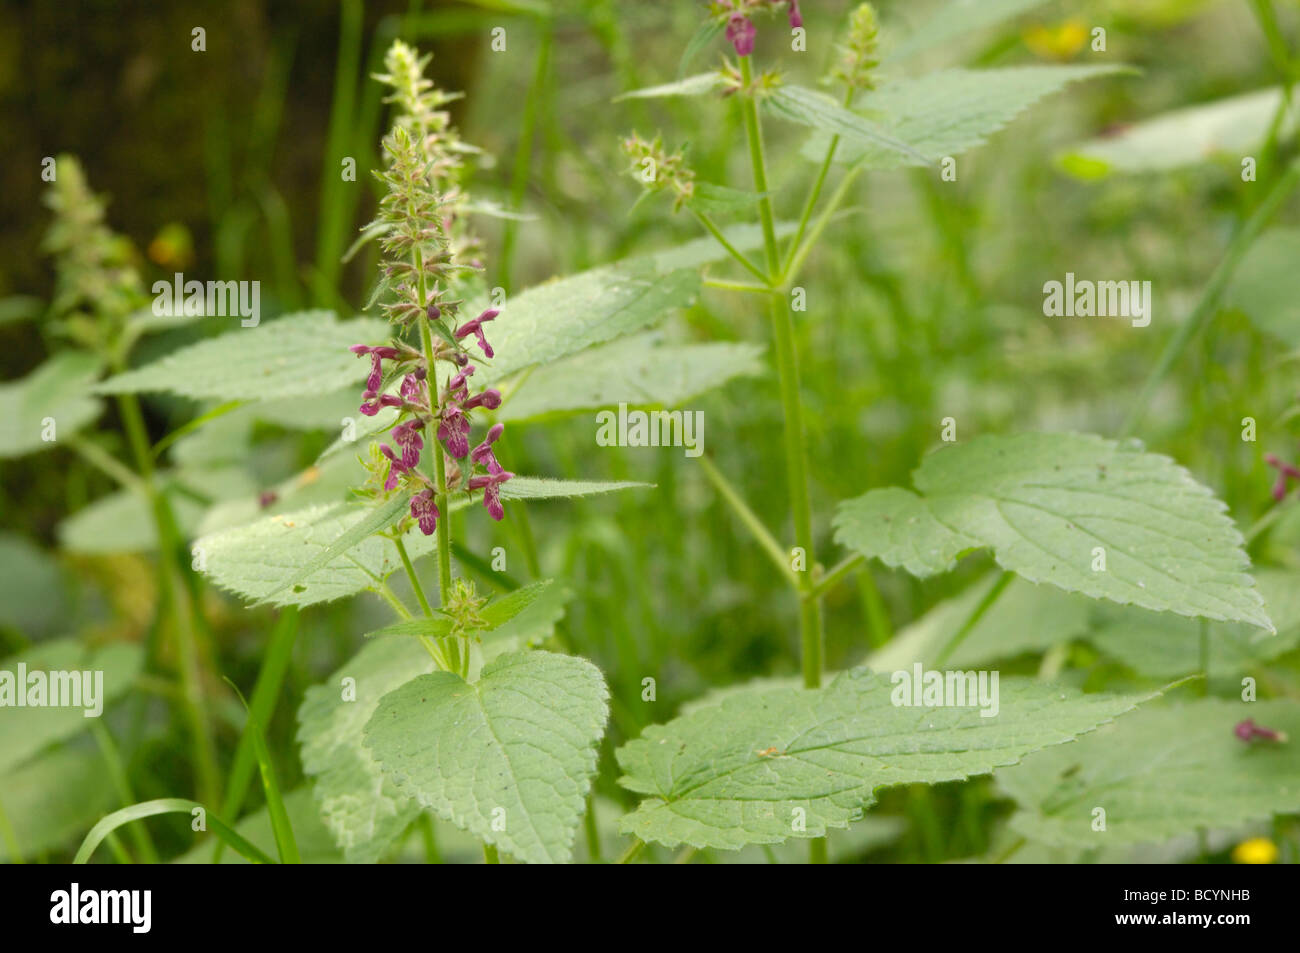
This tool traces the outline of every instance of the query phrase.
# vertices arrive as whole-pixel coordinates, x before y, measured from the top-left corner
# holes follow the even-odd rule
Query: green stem
[[[796,345],[792,312],[783,298],[775,295],[770,298],[770,314],[773,328],[774,346],[785,425],[784,431],[788,489],[793,515],[796,545],[802,549],[807,568],[815,565],[814,539]],[[740,57],[740,67],[745,93],[742,106],[755,189],[759,194],[759,212],[764,241],[765,260],[768,272],[767,283],[775,287],[784,285],[780,273],[780,258],[768,185],[760,122],[752,88],[752,74],[749,57]],[[803,682],[806,689],[820,687],[823,665],[822,608],[818,599],[801,599],[799,604]],[[824,838],[810,843],[810,863],[825,863],[827,851]],[[811,572],[798,575],[797,586],[802,593],[812,588]]]
[[[399,535],[393,539],[413,590],[425,616],[432,617],[433,611],[426,597],[422,586],[411,561],[403,540]]]
[[[784,283],[791,286],[799,275],[808,256],[818,241],[864,167],[860,163],[846,172],[818,219],[808,237],[800,247],[785,270]]]
[[[1296,159],[1254,213],[1233,238],[1215,270],[1190,317],[1180,324],[1143,385],[1121,429],[1121,436],[1130,436],[1139,424],[1152,395],[1192,340],[1205,326],[1214,314],[1219,300],[1243,256],[1300,180],[1300,159]]]
[[[494,845],[484,842],[483,847],[485,864],[500,864],[498,849]]]
[[[707,476],[722,497],[733,509],[741,521],[751,533],[787,581],[798,588],[798,581],[791,569],[789,557],[757,516],[753,512],[714,464],[708,456],[701,455],[699,461]]]
[[[737,262],[758,279],[766,287],[772,287],[768,276],[754,264],[726,238],[724,234],[709,217],[691,206],[691,211],[700,223],[730,255]]]
[[[532,154],[532,147],[538,114],[545,99],[552,41],[552,27],[548,19],[538,23],[540,33],[532,83],[525,103],[511,180],[510,209],[518,214],[522,206],[527,186]],[[517,241],[518,221],[512,218],[505,221],[499,265],[502,285],[510,292],[511,286],[510,278]]]
[[[135,394],[117,394],[117,402],[144,492],[151,505],[159,544],[159,599],[172,615],[176,626],[178,660],[185,699],[184,710],[189,724],[200,800],[208,804],[217,803],[220,787],[215,747],[200,681],[197,638],[187,604],[183,583],[179,581],[178,555],[181,545],[169,503],[154,481],[153,460],[142,411]]]
[[[863,555],[857,554],[846,558],[817,580],[811,589],[806,590],[803,595],[803,599],[818,599],[840,582],[843,578],[855,571],[864,560]]]
[[[768,295],[778,293],[768,285],[758,285],[749,283],[704,277],[701,282],[705,287],[709,287],[727,290]]]
[[[639,856],[646,846],[645,842],[635,838],[633,842],[616,861],[617,864],[630,864]]]
[[[1000,578],[978,604],[975,609],[949,641],[936,656],[934,664],[938,666],[943,664],[962,642],[995,603],[1015,576],[1011,571],[1004,571]]]
[[[833,135],[829,141],[825,157],[805,203],[798,226],[790,245],[787,259],[783,270],[788,273],[800,248],[801,242],[832,165],[840,140],[839,135]],[[843,104],[846,109],[851,105],[854,94],[854,87],[848,87]]]
[[[587,796],[586,803],[586,810],[584,818],[584,830],[589,862],[595,864],[603,862],[599,832],[595,809],[595,795],[592,793]]]

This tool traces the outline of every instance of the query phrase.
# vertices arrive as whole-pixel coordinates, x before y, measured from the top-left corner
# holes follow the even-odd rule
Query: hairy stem
[[[692,207],[691,211],[699,222],[731,257],[759,280],[766,287],[770,287],[771,283],[769,276],[753,263],[726,238],[724,234],[712,220],[707,215]]]

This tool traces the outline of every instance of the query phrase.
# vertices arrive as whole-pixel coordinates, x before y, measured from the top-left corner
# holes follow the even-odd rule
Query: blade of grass
[[[255,753],[260,772],[267,804],[268,813],[281,863],[286,864],[300,864],[301,860],[292,829],[275,774],[274,767],[261,726],[237,687],[231,680],[225,679],[248,711],[246,731],[252,738]]]
[[[226,841],[234,850],[254,863],[273,864],[274,860],[239,834],[222,820],[209,812],[196,802],[179,798],[167,798],[142,802],[114,812],[101,819],[89,832],[74,857],[73,864],[86,864],[100,843],[117,829],[133,821],[163,814],[175,813],[190,814],[196,809],[206,812],[206,822],[217,836]]]

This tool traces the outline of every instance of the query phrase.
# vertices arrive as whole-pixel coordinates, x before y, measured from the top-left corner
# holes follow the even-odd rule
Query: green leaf
[[[23,379],[0,384],[0,459],[17,457],[33,451],[52,447],[98,417],[102,409],[101,402],[88,395],[90,388],[99,371],[100,363],[94,355],[78,351],[64,351],[54,356]],[[54,440],[44,440],[47,417],[54,421]]]
[[[198,539],[193,547],[199,566],[221,587],[255,602],[265,601],[275,605],[309,605],[340,599],[377,585],[402,566],[392,542],[385,537],[361,533],[359,528],[378,526],[390,518],[400,496],[378,508],[357,504],[319,505],[264,517],[254,522],[214,532]],[[516,477],[502,486],[502,500],[536,500],[579,497],[650,486],[642,483],[571,481]],[[405,540],[410,558],[417,559],[436,551],[436,535],[426,536],[418,531],[407,533]],[[459,493],[449,505],[452,513],[478,502]]]
[[[48,636],[68,624],[73,615],[73,595],[69,582],[58,562],[51,554],[18,533],[0,532],[0,564],[6,568],[0,576],[0,626],[9,626],[30,637]]]
[[[574,837],[597,764],[597,749],[607,716],[607,692],[601,674],[588,660],[535,650],[502,656],[485,665],[478,681],[469,685],[454,673],[440,672],[420,676],[385,696],[365,729],[365,740],[388,779],[398,791],[519,860],[534,863],[561,863],[570,859]]]
[[[998,786],[1020,806],[1010,823],[1014,830],[1031,841],[1061,846],[1110,847],[1162,841],[1205,827],[1226,828],[1300,810],[1300,762],[1293,748],[1300,736],[1300,705],[1290,701],[1245,702],[1205,698],[1182,705],[1147,709],[1076,743],[1039,753],[997,776]],[[1292,740],[1286,743],[1256,741],[1247,744],[1234,735],[1234,725],[1248,717],[1261,726],[1285,732]],[[1105,831],[1093,831],[1094,809],[1105,809]]]
[[[25,699],[38,680],[42,685],[47,707],[15,707],[16,697],[6,697],[3,717],[4,731],[0,733],[0,775],[56,742],[64,740],[87,730],[91,723],[88,713],[98,707],[101,711],[129,689],[139,673],[142,662],[142,652],[139,645],[116,643],[92,650],[76,639],[61,639],[42,643],[36,647],[0,661],[0,697],[15,691]],[[49,707],[48,703],[62,685],[70,685],[61,674],[58,686],[48,674],[33,680],[34,672],[74,674],[78,676],[71,700],[79,702],[77,706]],[[92,673],[90,687],[92,705],[87,706],[87,696],[82,694],[85,672]],[[20,665],[24,667],[28,684],[19,683]]]
[[[1155,613],[1131,607],[1108,607],[1098,612],[1087,638],[1093,645],[1138,673],[1162,681],[1201,671],[1201,628],[1204,624],[1209,649],[1208,668],[1211,677],[1230,677],[1251,670],[1294,649],[1300,642],[1300,592],[1295,572],[1263,568],[1255,575],[1267,612],[1279,631],[1275,636],[1246,624],[1194,620],[1167,613]]]
[[[823,689],[776,687],[738,693],[661,726],[652,726],[616,752],[625,787],[648,797],[622,821],[623,832],[672,847],[683,843],[702,848],[737,849],[749,844],[775,844],[792,837],[819,837],[832,828],[845,828],[873,803],[876,787],[960,780],[1011,764],[1031,751],[1067,741],[1135,707],[1143,698],[1091,695],[1026,679],[1000,679],[997,716],[985,718],[977,707],[908,708],[893,705],[890,680],[861,668],[842,673]]]
[[[370,365],[348,350],[356,343],[374,343],[387,339],[391,330],[385,322],[367,319],[339,323],[331,311],[316,310],[296,313],[249,328],[240,327],[218,337],[193,344],[148,365],[109,378],[97,387],[99,393],[168,392],[197,399],[229,400],[259,400],[282,397],[312,397],[364,379]]]
[[[1300,301],[1295,292],[1295,270],[1300,258],[1300,229],[1276,228],[1265,232],[1251,246],[1237,266],[1224,297],[1224,305],[1244,312],[1259,330],[1276,338],[1291,348],[1300,348]]]
[[[967,634],[945,663],[948,668],[962,669],[1028,652],[1038,653],[1087,635],[1092,601],[1050,586],[1038,586],[1016,577]],[[910,668],[916,662],[930,665],[958,632],[998,580],[992,576],[970,587],[958,596],[940,603],[915,622],[899,630],[892,640],[866,659],[866,665],[875,672],[891,672]]]
[[[296,586],[311,575],[324,568],[374,535],[383,532],[409,513],[410,501],[403,493],[375,506],[361,507],[362,511],[356,519],[350,521],[348,528],[320,552],[298,567],[262,598],[262,601],[268,601],[285,590]]]
[[[272,759],[258,714],[252,710],[235,684],[228,679],[227,683],[234,689],[246,712],[246,730],[252,741],[252,746],[258,767],[279,860],[281,864],[301,864],[301,858],[290,819],[280,789]]]
[[[771,191],[761,193],[698,181],[694,183],[692,194],[685,204],[706,214],[723,216],[740,214],[752,215],[761,198],[772,195]]]
[[[1098,137],[1071,148],[1059,159],[1065,170],[1089,179],[1112,172],[1128,173],[1157,172],[1201,163],[1217,155],[1236,163],[1263,143],[1282,102],[1281,89],[1271,88],[1168,112],[1127,127],[1115,134]],[[1294,104],[1283,119],[1279,133],[1284,138],[1300,127],[1300,104]]]
[[[889,54],[889,60],[894,61],[905,59],[917,53],[996,25],[1042,5],[1046,0],[951,0]]]
[[[88,750],[70,746],[52,750],[0,775],[0,809],[16,837],[19,858],[30,861],[42,852],[63,847],[87,830],[99,816],[114,806],[112,779],[104,760]],[[14,863],[10,845],[0,825],[0,861]]]
[[[858,143],[901,155],[915,164],[930,165],[935,161],[899,139],[878,124],[843,107],[824,94],[796,86],[781,86],[762,101],[768,112],[777,117],[840,137],[848,143]]]
[[[1143,452],[1136,443],[1117,443],[1092,434],[1031,433],[1008,436],[986,436],[930,454],[913,476],[919,494],[899,488],[876,490],[841,504],[834,519],[837,541],[853,550],[923,577],[949,570],[964,552],[989,547],[999,565],[1036,583],[1047,582],[1069,591],[1150,609],[1273,628],[1250,576],[1241,538],[1220,501],[1168,457]],[[1104,551],[1105,569],[1099,567],[1099,549]]]
[[[553,580],[544,580],[518,589],[488,603],[480,610],[479,615],[484,624],[481,628],[468,630],[465,635],[475,637],[490,632],[506,623],[537,601],[553,585]],[[454,620],[449,616],[440,613],[434,616],[396,623],[367,634],[367,638],[394,635],[416,636],[421,635],[438,638],[450,635]]]
[[[499,418],[506,421],[526,420],[553,414],[570,413],[626,403],[631,406],[676,407],[738,376],[759,376],[765,371],[761,362],[762,347],[744,343],[664,344],[658,334],[651,332],[593,348],[534,371],[516,393],[512,393],[499,411]]]
[[[723,33],[725,23],[722,19],[708,18],[694,33],[685,48],[678,65],[677,75],[681,79],[694,60],[712,41]]]
[[[720,88],[722,84],[722,75],[716,71],[698,74],[669,83],[625,92],[614,98],[613,103],[628,99],[637,99],[703,95]]]
[[[701,284],[697,266],[664,273],[645,260],[603,267],[530,288],[517,296],[509,298],[487,330],[495,355],[490,365],[481,367],[474,381],[487,386],[535,364],[548,364],[568,355],[642,329],[665,316],[669,310],[692,303]]]
[[[855,107],[875,118],[882,129],[922,154],[922,162],[893,149],[862,142],[841,141],[834,161],[847,164],[865,160],[872,169],[931,164],[923,156],[954,157],[983,144],[1033,104],[1073,82],[1129,71],[1128,67],[1115,64],[1090,66],[1034,66],[981,70],[950,69],[892,82],[864,96]],[[823,159],[830,137],[824,133],[812,137],[801,152],[814,162]]]
[[[377,762],[363,743],[363,729],[386,694],[410,680],[433,670],[432,659],[417,640],[402,638],[382,638],[368,642],[360,652],[319,685],[308,688],[298,714],[298,734],[304,773],[314,781],[314,796],[319,805],[321,820],[350,861],[374,863],[419,813],[418,806],[385,784]]]

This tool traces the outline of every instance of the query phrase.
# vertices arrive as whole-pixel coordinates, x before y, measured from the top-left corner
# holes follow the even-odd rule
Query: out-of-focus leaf
[[[90,395],[90,388],[100,369],[100,360],[89,353],[77,351],[63,351],[51,358],[26,377],[16,381],[0,384],[0,459],[20,456],[33,451],[52,447],[98,417],[101,411],[101,402]],[[54,422],[53,441],[44,439],[48,421]]]
[[[1259,330],[1276,338],[1292,348],[1300,347],[1300,299],[1296,287],[1296,271],[1300,258],[1300,228],[1275,228],[1264,233],[1253,243],[1237,266],[1224,298],[1225,306],[1238,308],[1247,315]]]
[[[615,97],[614,102],[630,99],[675,97],[680,96],[694,96],[706,94],[720,87],[722,83],[722,76],[718,71],[712,71],[691,76],[670,83],[629,91]]]

